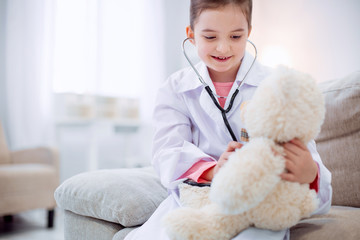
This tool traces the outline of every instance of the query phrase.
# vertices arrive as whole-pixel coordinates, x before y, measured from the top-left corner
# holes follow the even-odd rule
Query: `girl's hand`
[[[241,148],[244,145],[240,143],[235,141],[230,141],[228,145],[226,150],[220,157],[215,167],[214,168],[213,175],[215,175],[220,169],[228,160],[229,156],[237,149]]]
[[[235,151],[235,149],[240,148],[244,145],[240,143],[235,141],[233,141],[229,143],[226,150],[220,157],[216,165],[207,171],[202,175],[202,178],[210,182],[222,166],[227,162],[229,155]]]
[[[285,155],[286,163],[285,161],[285,166],[288,171],[287,173],[283,173],[279,176],[284,180],[301,183],[301,184],[306,183],[312,183],[317,175],[318,168],[316,162],[312,158],[311,154],[305,145],[298,139],[295,139],[283,144]]]

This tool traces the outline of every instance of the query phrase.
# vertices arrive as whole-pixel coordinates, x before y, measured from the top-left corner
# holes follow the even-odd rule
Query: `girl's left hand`
[[[284,180],[294,182],[298,182],[302,184],[305,183],[312,183],[317,175],[318,169],[317,165],[313,159],[311,154],[305,145],[298,139],[295,139],[283,144],[285,155],[286,163],[285,161],[285,166],[288,171],[289,172],[280,174],[280,177]]]

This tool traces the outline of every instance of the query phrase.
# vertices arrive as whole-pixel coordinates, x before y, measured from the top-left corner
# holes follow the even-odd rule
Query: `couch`
[[[59,186],[59,159],[56,149],[45,147],[41,147],[26,149],[15,151],[9,151],[1,123],[0,124],[0,216],[3,216],[6,222],[12,221],[13,215],[25,211],[40,208],[47,210],[47,227],[52,228],[54,224],[54,213],[56,205],[54,194],[55,189]]]
[[[320,133],[316,139],[317,147],[324,163],[332,173],[332,184],[333,188],[332,207],[328,214],[322,215],[315,215],[310,218],[303,220],[291,229],[291,239],[320,239],[333,240],[360,239],[360,71],[343,78],[321,83],[319,85],[325,97],[326,105],[326,116]],[[167,196],[167,192],[161,185],[158,178],[150,166],[145,168],[101,170],[79,174],[65,181],[55,192],[55,197],[59,207],[64,210],[65,240],[80,239],[94,240],[105,239],[121,240],[131,231],[142,224],[147,220],[163,199]]]

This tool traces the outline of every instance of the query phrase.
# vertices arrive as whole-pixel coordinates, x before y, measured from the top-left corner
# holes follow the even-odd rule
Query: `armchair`
[[[48,210],[48,216],[47,227],[52,229],[54,222],[54,211],[56,204],[53,196],[56,188],[59,184],[59,164],[57,151],[53,149],[44,147],[35,148],[16,151],[9,151],[0,121],[0,216],[4,217],[5,221],[11,221],[13,215],[25,211],[40,208],[44,208]]]

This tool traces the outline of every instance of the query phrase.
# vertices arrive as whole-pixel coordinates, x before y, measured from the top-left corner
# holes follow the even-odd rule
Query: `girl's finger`
[[[285,156],[284,154],[285,159],[289,161],[294,162],[295,158],[296,160],[297,155],[296,155],[292,152],[286,149],[284,149]]]
[[[226,152],[227,150],[227,152],[231,152],[236,151],[234,150],[240,148],[244,145],[240,143],[235,141],[233,141],[229,142]]]
[[[300,141],[300,140],[296,138],[290,141],[290,142],[295,145],[304,150],[307,150],[307,147],[303,144],[304,143]]]
[[[280,174],[281,179],[285,180],[286,181],[294,182],[296,181],[295,176],[294,174],[290,173],[284,173]]]
[[[222,164],[223,161],[227,161],[232,152],[224,152],[221,156],[218,162],[218,163]]]
[[[286,160],[285,163],[285,167],[289,172],[294,174],[294,173],[296,169],[296,165],[294,164],[295,163],[289,160]]]
[[[297,145],[294,144],[290,142],[286,142],[288,143],[283,144],[284,149],[290,152],[295,155],[299,155],[299,153]]]

